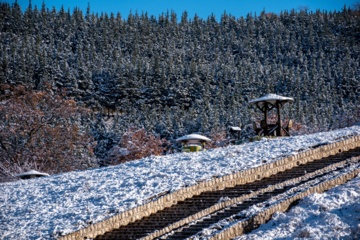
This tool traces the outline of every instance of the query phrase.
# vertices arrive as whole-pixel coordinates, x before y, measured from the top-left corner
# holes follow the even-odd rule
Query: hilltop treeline
[[[209,133],[230,125],[248,125],[255,116],[256,109],[250,108],[247,101],[271,93],[292,97],[296,100],[289,110],[289,116],[310,131],[329,130],[359,121],[360,91],[360,41],[360,27],[359,12],[346,8],[339,12],[284,11],[278,15],[263,11],[257,16],[237,17],[224,13],[218,22],[214,14],[205,19],[183,13],[180,17],[173,12],[168,12],[156,17],[145,14],[131,13],[126,17],[116,14],[93,14],[89,8],[85,13],[76,8],[72,11],[49,9],[44,5],[39,9],[30,6],[23,13],[18,4],[0,3],[0,39],[1,43],[0,62],[0,80],[2,84],[23,85],[35,90],[62,89],[66,91],[66,96],[91,109],[96,117],[91,126],[92,134],[98,142],[98,153],[103,152],[119,142],[119,136],[130,127],[143,128],[162,137],[171,138],[193,132]]]

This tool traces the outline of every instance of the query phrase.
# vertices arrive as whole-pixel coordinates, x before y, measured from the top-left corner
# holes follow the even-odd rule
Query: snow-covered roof
[[[260,98],[249,101],[249,104],[258,104],[262,102],[267,102],[273,104],[275,104],[277,101],[282,102],[290,102],[290,103],[294,102],[294,99],[290,97],[286,97],[270,93]]]
[[[190,135],[186,135],[175,140],[178,142],[185,141],[196,140],[209,142],[212,140],[206,137],[198,134],[188,134]]]
[[[49,176],[49,174],[41,172],[39,172],[35,170],[30,170],[30,171],[15,175],[18,177],[33,176]]]

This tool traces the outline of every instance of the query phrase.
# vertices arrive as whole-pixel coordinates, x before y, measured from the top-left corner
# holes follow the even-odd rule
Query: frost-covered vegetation
[[[106,165],[111,154],[126,147],[121,144],[123,135],[130,129],[143,129],[150,134],[146,139],[154,139],[152,135],[170,141],[182,135],[198,132],[211,136],[231,125],[236,126],[241,124],[248,134],[247,128],[256,115],[256,109],[249,107],[248,101],[270,93],[293,97],[295,102],[288,110],[288,117],[292,118],[304,133],[323,131],[349,126],[359,121],[360,115],[359,65],[360,61],[360,30],[359,11],[345,7],[341,12],[329,12],[285,11],[277,15],[265,11],[256,16],[250,14],[245,17],[237,17],[224,13],[218,22],[213,14],[206,19],[184,13],[179,17],[173,12],[168,12],[156,17],[137,13],[122,16],[118,13],[110,14],[93,14],[89,8],[84,14],[81,10],[48,9],[45,4],[39,9],[30,5],[24,13],[18,4],[0,3],[0,81],[1,85],[0,100],[8,100],[10,86],[22,85],[27,89],[45,92],[51,95],[65,90],[65,98],[75,100],[76,104],[90,109],[91,113],[86,120],[82,119],[80,128],[92,136],[97,143],[94,154]]]

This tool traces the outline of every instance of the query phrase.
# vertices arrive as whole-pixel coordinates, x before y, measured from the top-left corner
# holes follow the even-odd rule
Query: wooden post
[[[278,126],[276,130],[276,134],[277,136],[281,136],[281,120],[280,109],[281,105],[280,105],[279,101],[276,101],[277,115],[277,124]]]
[[[267,118],[268,108],[268,104],[266,101],[264,104],[264,119],[267,126]]]

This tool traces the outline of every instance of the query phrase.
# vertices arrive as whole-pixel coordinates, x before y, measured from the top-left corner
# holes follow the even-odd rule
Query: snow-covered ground
[[[141,204],[154,195],[167,191],[174,191],[184,186],[195,184],[199,180],[209,179],[213,176],[220,176],[261,165],[308,149],[316,145],[340,141],[354,135],[360,135],[360,125],[334,131],[301,136],[266,140],[241,145],[215,149],[197,153],[184,153],[155,157],[154,156],[112,167],[62,174],[41,178],[0,184],[0,239],[50,239],[59,235],[69,233]],[[345,207],[338,211],[349,215],[359,210],[360,181],[358,177],[346,186],[334,193],[329,192],[319,195],[314,195],[293,210],[286,214],[276,214],[273,221],[275,226],[270,226],[271,222],[256,231],[269,231],[271,238],[285,238],[293,236],[299,236],[317,233],[329,234],[337,229],[343,229],[348,222],[335,226],[327,223],[331,220],[335,223],[341,223],[337,218],[329,217],[336,212],[335,205],[342,203]],[[299,212],[308,217],[304,222],[299,218],[290,224],[291,214],[298,216]],[[349,234],[355,234],[359,227],[360,220],[355,217],[352,221],[354,226]],[[317,201],[329,210],[317,209],[317,205],[309,204]],[[310,214],[323,211],[320,215],[321,222]],[[321,224],[321,230],[315,230],[315,223]],[[297,231],[302,225],[306,226],[301,233]],[[282,224],[287,231],[280,228]],[[328,224],[331,229],[327,229]]]
[[[236,240],[261,239],[263,240],[268,239],[320,239],[360,239],[360,175],[346,184],[335,187],[324,193],[311,195],[300,201],[298,205],[286,213],[275,213],[270,221],[260,227],[249,234],[236,238]]]

